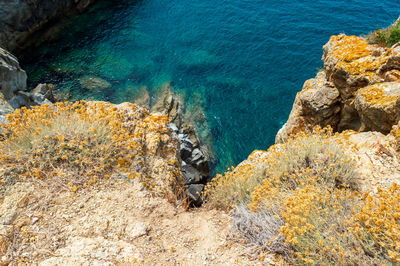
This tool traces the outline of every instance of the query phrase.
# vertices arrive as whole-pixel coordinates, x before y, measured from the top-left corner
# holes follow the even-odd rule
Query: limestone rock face
[[[81,12],[96,0],[93,0],[24,0],[0,0],[0,46],[12,51],[22,48],[31,34],[41,28],[45,24],[63,14],[75,11]]]
[[[347,156],[354,159],[359,175],[360,191],[372,191],[376,192],[377,187],[389,187],[394,182],[400,183],[400,167],[399,154],[394,144],[396,138],[392,135],[384,135],[379,132],[353,132],[346,137],[348,145],[344,146],[347,147],[344,151]],[[344,136],[345,134],[340,134]]]
[[[315,125],[319,125],[323,127],[330,125],[335,129],[339,121],[340,103],[339,92],[333,85],[333,84],[326,80],[325,72],[321,72],[313,79],[307,80],[304,85],[302,90],[297,95],[289,119],[282,129],[277,133],[276,142],[284,142],[289,135],[293,135],[303,130],[310,129]]]
[[[357,91],[354,105],[360,117],[362,125],[361,128],[364,131],[375,131],[382,132],[386,134],[390,132],[392,126],[398,122],[400,118],[400,82],[386,82],[367,86]]]
[[[0,49],[0,90],[4,96],[6,100],[11,99],[17,91],[26,89],[27,77],[26,73],[20,66],[17,58],[7,51],[1,48]]]
[[[305,82],[303,88],[297,95],[287,122],[279,131],[276,137],[276,143],[285,142],[288,137],[302,131],[309,131],[316,126],[324,127],[328,126],[339,132],[349,129],[357,131],[376,131],[386,134],[391,130],[392,126],[399,121],[400,106],[398,101],[400,94],[400,44],[396,44],[389,48],[368,44],[364,38],[355,36],[348,36],[341,34],[337,36],[332,36],[327,44],[323,48],[323,54],[324,70],[318,73],[316,77]]]

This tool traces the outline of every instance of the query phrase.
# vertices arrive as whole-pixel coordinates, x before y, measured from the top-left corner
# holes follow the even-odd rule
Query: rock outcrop
[[[8,50],[13,51],[19,50],[28,44],[28,37],[34,32],[38,30],[43,26],[54,19],[72,12],[83,12],[94,0],[54,0],[50,1],[46,0],[0,0],[0,47],[3,47]]]
[[[152,112],[159,112],[168,115],[171,128],[179,142],[179,153],[181,169],[187,188],[187,194],[192,203],[197,206],[202,205],[202,191],[210,176],[210,172],[209,159],[207,155],[204,151],[205,147],[201,145],[197,132],[194,126],[187,121],[184,120],[184,107],[183,100],[173,93],[172,85],[171,82],[167,82],[160,88],[160,95],[156,103],[151,107]]]
[[[303,131],[308,131],[317,126],[325,127],[330,126],[335,131],[341,131],[349,129],[357,131],[376,131],[385,134],[389,133],[393,125],[400,120],[400,107],[398,102],[400,94],[400,42],[389,48],[368,44],[364,38],[355,36],[347,36],[342,34],[337,36],[332,36],[329,41],[323,48],[323,55],[324,69],[313,79],[306,81],[302,89],[297,95],[291,113],[287,122],[276,135],[276,143],[285,142],[288,137]]]
[[[26,92],[27,86],[27,76],[25,71],[20,66],[17,58],[7,51],[1,48],[0,49],[0,121],[1,123],[5,121],[5,115],[11,113],[16,109],[25,106],[48,104],[55,102],[55,98],[53,94],[54,86],[50,84],[39,84],[35,89],[30,92]]]

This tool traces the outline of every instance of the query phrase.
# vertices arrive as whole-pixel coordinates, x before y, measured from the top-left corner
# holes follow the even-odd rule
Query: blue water
[[[164,82],[173,80],[175,90],[186,99],[189,109],[202,108],[208,119],[197,123],[204,142],[212,143],[217,160],[216,171],[220,172],[244,159],[255,149],[265,149],[274,142],[275,134],[287,119],[296,93],[306,79],[312,78],[321,66],[322,45],[327,42],[331,35],[341,33],[360,35],[390,24],[400,15],[400,6],[398,0],[373,1],[369,0],[286,0],[280,1],[262,0],[183,0],[179,1],[163,0],[125,0],[121,1],[100,1],[84,14],[60,23],[57,38],[38,47],[27,50],[22,57],[22,65],[27,70],[31,87],[40,82],[56,83],[60,91],[68,92],[71,99],[96,99],[116,102],[130,101],[138,95],[139,87],[146,84],[152,97],[156,97],[158,87]],[[83,89],[78,80],[85,75],[100,77],[112,84],[110,88],[94,91]]]

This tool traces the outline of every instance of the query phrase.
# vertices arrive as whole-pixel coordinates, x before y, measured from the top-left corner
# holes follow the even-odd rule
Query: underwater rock
[[[147,86],[142,86],[139,88],[139,92],[138,95],[134,96],[133,102],[138,105],[148,109],[150,109],[150,94],[149,94]]]
[[[152,106],[151,111],[154,112],[159,112],[168,115],[170,123],[174,123],[180,129],[182,125],[183,115],[183,108],[182,99],[181,99],[173,93],[172,82],[166,82],[161,86],[160,90],[160,94],[156,103]]]
[[[205,50],[199,50],[195,51],[191,51],[184,56],[182,60],[182,65],[187,68],[191,68],[208,67],[208,66],[217,64],[221,61],[220,60],[217,56]]]
[[[131,75],[134,70],[134,66],[126,59],[121,55],[116,56],[110,55],[105,55],[101,53],[105,53],[104,52],[103,48],[99,48],[98,51],[99,56],[98,56],[93,64],[89,67],[93,74],[94,73],[110,80],[126,80],[130,74]]]
[[[101,78],[93,76],[85,76],[80,78],[79,77],[79,82],[82,88],[86,89],[92,92],[97,92],[111,87],[111,83]]]

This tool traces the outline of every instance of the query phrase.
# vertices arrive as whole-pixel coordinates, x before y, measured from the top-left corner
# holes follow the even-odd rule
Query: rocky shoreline
[[[56,103],[57,98],[54,94],[54,84],[40,84],[30,92],[27,91],[27,74],[20,66],[17,58],[8,51],[17,52],[33,43],[29,38],[34,33],[46,27],[49,23],[69,14],[84,12],[96,0],[66,0],[48,1],[44,0],[26,1],[11,1],[0,0],[0,121],[5,123],[7,114],[12,113],[17,108]],[[208,153],[205,146],[201,144],[195,126],[189,121],[185,121],[184,114],[185,107],[182,100],[174,93],[170,82],[161,87],[162,94],[159,99],[152,107],[151,112],[161,113],[169,117],[174,138],[177,139],[181,169],[187,188],[187,195],[193,205],[200,206],[203,200],[201,194],[206,183],[210,176],[210,166]],[[150,109],[150,100],[148,93],[140,98],[138,104]],[[85,83],[94,84],[98,79],[91,79]],[[35,40],[35,45],[42,40]]]

